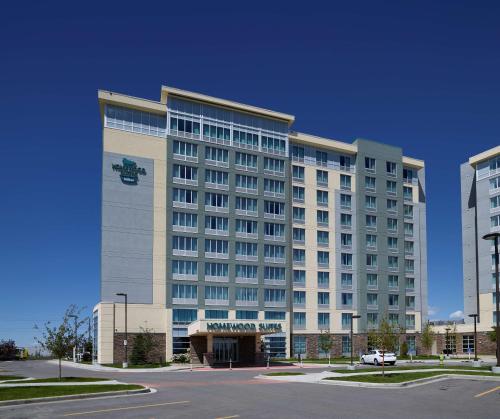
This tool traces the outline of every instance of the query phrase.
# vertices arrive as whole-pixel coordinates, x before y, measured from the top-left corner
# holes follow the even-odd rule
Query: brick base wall
[[[152,363],[165,362],[166,360],[166,333],[152,333],[154,345],[149,356],[147,361]],[[125,361],[125,349],[123,344],[125,337],[125,333],[114,333],[113,362],[117,363]],[[134,341],[138,333],[128,333],[127,339],[128,343],[128,358],[130,362]]]

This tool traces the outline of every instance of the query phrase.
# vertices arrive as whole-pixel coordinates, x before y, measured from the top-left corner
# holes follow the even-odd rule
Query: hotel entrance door
[[[239,358],[238,349],[238,338],[228,338],[214,337],[213,342],[213,348],[214,358],[215,362],[222,363],[229,362],[230,360],[233,362],[237,362]]]

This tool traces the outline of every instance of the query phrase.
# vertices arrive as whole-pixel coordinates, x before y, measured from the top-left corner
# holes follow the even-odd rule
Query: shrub
[[[0,342],[0,360],[4,361],[8,360],[12,360],[16,359],[17,352],[17,348],[14,340],[3,340],[1,341]]]
[[[180,354],[177,354],[173,355],[172,360],[172,362],[177,363],[186,363],[190,362],[191,359],[189,351],[188,352]]]

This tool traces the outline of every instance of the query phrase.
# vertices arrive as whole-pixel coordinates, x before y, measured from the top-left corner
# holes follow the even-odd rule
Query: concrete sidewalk
[[[191,368],[189,364],[177,364],[166,367],[152,368],[118,368],[105,366],[98,364],[91,364],[75,363],[71,361],[66,361],[62,360],[62,366],[69,367],[78,368],[90,371],[109,372],[139,373],[150,372],[173,372],[177,371],[188,370]],[[54,364],[58,365],[58,360],[49,360],[48,363]],[[197,368],[199,366],[193,366],[193,369]]]
[[[0,382],[0,388],[23,387],[58,386],[74,386],[97,385],[107,385],[130,384],[128,383],[120,382],[116,380],[105,380],[107,381],[69,382],[38,382],[34,383],[26,382],[13,383],[7,382]]]

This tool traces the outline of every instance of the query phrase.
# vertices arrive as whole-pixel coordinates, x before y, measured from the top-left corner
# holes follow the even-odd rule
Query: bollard
[[[192,373],[193,369],[193,365],[191,360],[190,362],[190,370]]]
[[[329,354],[328,359],[328,366],[331,367],[330,356]]]
[[[229,369],[232,370],[232,360],[230,357],[229,364]]]
[[[265,368],[269,369],[270,368],[269,361],[270,363],[270,358],[268,355],[267,362],[267,367]]]

